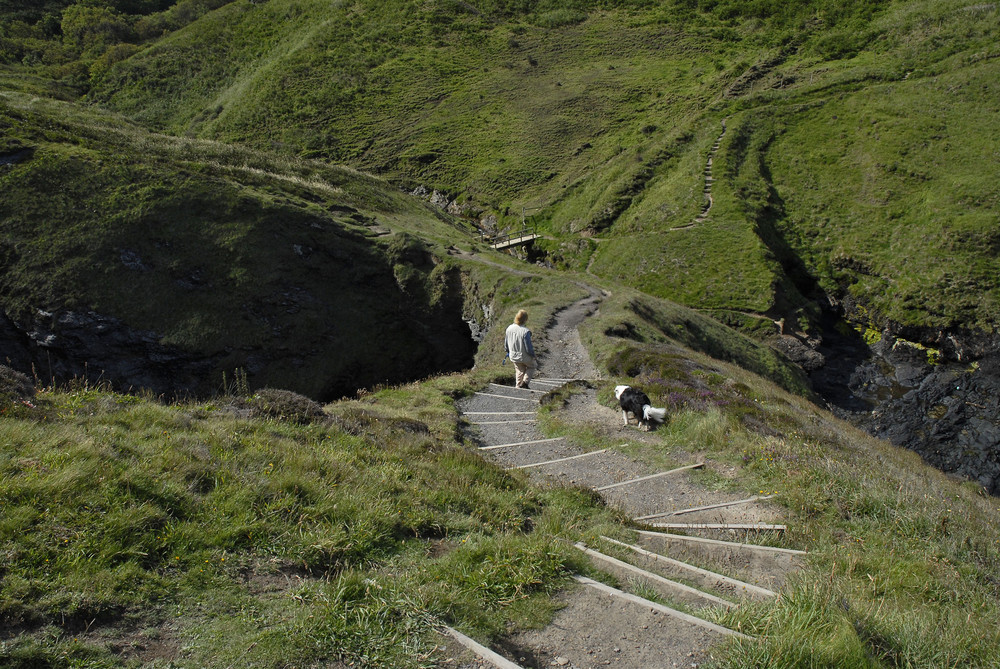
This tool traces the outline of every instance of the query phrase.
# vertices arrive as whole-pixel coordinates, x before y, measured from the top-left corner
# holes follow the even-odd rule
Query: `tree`
[[[109,46],[130,40],[133,36],[132,28],[125,16],[105,4],[98,2],[85,2],[67,7],[62,14],[61,27],[64,39],[69,44],[78,48],[82,52],[96,55],[104,52]]]

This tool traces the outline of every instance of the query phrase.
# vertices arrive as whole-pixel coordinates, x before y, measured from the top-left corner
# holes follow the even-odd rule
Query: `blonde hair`
[[[517,325],[523,325],[527,320],[528,316],[528,312],[526,310],[520,309],[515,316],[514,321]]]

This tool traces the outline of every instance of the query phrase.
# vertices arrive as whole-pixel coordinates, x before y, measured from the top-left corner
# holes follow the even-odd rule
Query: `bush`
[[[61,28],[64,40],[85,51],[91,49],[102,51],[111,45],[126,41],[134,37],[131,26],[126,17],[106,6],[71,5],[63,11]]]
[[[90,72],[92,80],[98,80],[116,63],[127,59],[139,51],[139,47],[133,44],[127,43],[122,43],[110,47],[99,57],[93,62],[90,68]]]
[[[310,399],[291,391],[271,388],[264,388],[257,391],[248,401],[250,411],[252,416],[287,420],[303,424],[313,422],[325,416],[321,405]]]
[[[4,365],[0,365],[0,403],[7,404],[14,402],[27,401],[34,397],[35,393],[35,388],[31,380],[24,374],[16,371]]]

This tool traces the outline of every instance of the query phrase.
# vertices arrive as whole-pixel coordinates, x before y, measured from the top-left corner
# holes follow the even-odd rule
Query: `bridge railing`
[[[495,247],[504,245],[514,240],[526,237],[533,238],[537,236],[537,229],[534,223],[529,225],[524,225],[518,230],[512,232],[501,234],[491,234],[484,230],[481,230],[481,241],[489,243]]]

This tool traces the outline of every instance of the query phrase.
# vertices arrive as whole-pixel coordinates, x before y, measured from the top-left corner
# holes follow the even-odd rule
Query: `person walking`
[[[518,311],[512,324],[507,327],[505,334],[505,340],[504,344],[507,355],[512,362],[516,370],[515,379],[515,386],[519,388],[528,388],[535,368],[535,355],[531,339],[531,331],[524,325],[529,317],[527,311],[522,309]]]

